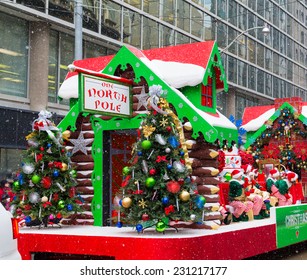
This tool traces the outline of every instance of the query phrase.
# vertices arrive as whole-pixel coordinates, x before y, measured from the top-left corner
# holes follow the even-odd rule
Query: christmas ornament
[[[190,193],[184,190],[180,193],[179,197],[181,200],[185,202],[189,200],[190,198]]]
[[[180,186],[178,182],[176,181],[170,181],[165,185],[167,186],[167,190],[172,193],[174,193],[174,194],[179,192],[180,188]]]
[[[24,163],[22,167],[23,172],[28,175],[34,172],[35,168],[33,164],[29,163]]]
[[[170,136],[168,139],[168,143],[172,146],[170,147],[177,148],[179,145],[179,143],[176,137],[174,136]]]
[[[160,134],[156,134],[155,137],[156,142],[157,142],[161,145],[165,145],[166,143],[166,141],[164,137]]]
[[[171,132],[172,130],[171,126],[167,126],[166,129],[167,132]]]
[[[70,170],[70,174],[74,179],[77,175],[77,171],[76,170],[72,170],[71,172]]]
[[[116,227],[121,228],[123,225],[124,224],[120,221],[119,221],[116,223]]]
[[[43,203],[48,201],[48,197],[44,196],[41,198],[41,202]]]
[[[68,165],[67,164],[63,162],[62,165],[63,166],[59,169],[63,172],[68,170]]]
[[[147,93],[146,94],[145,89],[143,85],[142,90],[140,94],[133,95],[138,99],[137,111],[138,110],[142,107],[144,107],[146,111],[147,109],[147,107],[148,101],[147,101],[149,97]]]
[[[142,166],[142,169],[143,173],[147,174],[148,172],[148,165],[146,160],[142,160],[142,164],[141,162]]]
[[[166,228],[166,224],[164,222],[160,221],[158,223],[157,221],[156,227],[156,231],[160,232],[164,232]]]
[[[203,208],[206,202],[206,200],[202,195],[198,195],[195,200],[196,206],[201,209]]]
[[[31,181],[35,184],[39,183],[41,181],[41,177],[38,175],[33,175],[31,179]]]
[[[29,195],[29,201],[34,204],[38,203],[40,201],[40,197],[39,193],[35,192],[31,193]]]
[[[190,217],[191,221],[194,221],[196,219],[196,215],[195,214],[191,214]]]
[[[171,149],[170,148],[166,148],[165,151],[166,153],[170,153],[171,151]]]
[[[146,150],[150,149],[152,145],[151,141],[147,140],[143,140],[141,144],[142,148],[145,150]]]
[[[149,174],[152,175],[152,176],[156,174],[156,169],[153,168],[149,170]]]
[[[125,166],[122,171],[122,174],[125,175],[129,175],[131,171],[129,167],[127,166]]]
[[[42,186],[47,189],[50,188],[50,187],[52,183],[52,181],[50,177],[43,177],[41,181]]]
[[[162,199],[162,203],[163,205],[167,205],[169,202],[169,197],[163,197]]]
[[[62,209],[65,207],[65,202],[63,200],[59,200],[58,202],[58,206],[61,210]]]
[[[156,180],[152,177],[148,177],[145,182],[146,187],[150,188],[154,186],[156,182]]]
[[[53,176],[56,177],[58,177],[60,174],[59,170],[54,170],[53,172]]]
[[[149,215],[145,213],[145,214],[142,215],[142,220],[144,221],[148,221],[149,219]]]
[[[146,209],[147,205],[145,201],[143,200],[145,199],[142,199],[138,201],[138,206],[144,209],[145,207]]]
[[[38,146],[38,142],[37,142],[34,140],[31,139],[29,140],[28,141],[29,146],[33,147],[37,147]]]
[[[71,135],[71,132],[69,130],[65,130],[62,134],[62,138],[66,141],[68,141]]]
[[[86,146],[94,140],[90,139],[84,139],[84,136],[82,132],[81,131],[77,139],[70,139],[70,141],[74,146],[74,147],[71,153],[73,154],[79,151],[80,151],[86,155],[87,155],[87,150]]]
[[[156,129],[155,127],[146,125],[144,126],[143,127],[143,134],[146,138],[150,136]]]
[[[140,224],[137,224],[136,227],[137,232],[142,232],[143,228],[144,227]]]
[[[132,202],[131,198],[130,197],[126,197],[122,199],[121,202],[122,206],[125,208],[129,208],[131,206]]]
[[[173,167],[177,172],[182,173],[185,171],[185,165],[183,164],[179,161],[174,161],[173,163]]]
[[[66,208],[67,208],[68,211],[72,211],[73,209],[73,205],[71,204],[67,204]]]

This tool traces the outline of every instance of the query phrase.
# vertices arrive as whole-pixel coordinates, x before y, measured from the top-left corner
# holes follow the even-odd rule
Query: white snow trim
[[[302,109],[301,114],[305,117],[307,117],[307,106],[302,106]]]
[[[204,77],[205,72],[205,68],[197,65],[184,63],[174,62],[167,62],[159,60],[153,60],[151,61],[144,58],[140,59],[156,74],[163,80],[164,80],[171,86],[175,88],[180,88],[186,86],[195,86],[201,83]]]
[[[78,98],[78,75],[74,75],[69,78],[64,80],[58,92],[58,96],[64,99],[77,98]]]
[[[261,115],[255,119],[254,119],[242,126],[242,128],[246,130],[247,131],[257,131],[265,122],[266,121],[275,113],[275,108],[272,108]],[[257,110],[256,107],[255,110]]]

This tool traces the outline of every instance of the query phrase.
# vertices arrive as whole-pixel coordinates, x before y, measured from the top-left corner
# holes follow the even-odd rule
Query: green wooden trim
[[[91,122],[95,137],[92,146],[92,154],[94,162],[94,169],[91,178],[94,190],[94,194],[91,205],[91,209],[94,219],[94,226],[103,226],[103,180],[104,176],[103,163],[103,149],[102,145],[103,141],[103,132],[108,130],[112,130],[135,129],[140,127],[141,122],[146,115],[139,115],[130,119],[123,119],[116,117],[109,120],[103,120],[93,115],[91,117]]]
[[[195,111],[195,107],[188,99],[184,98],[179,100],[175,89],[171,87],[162,80],[141,60],[133,54],[130,51],[127,47],[123,46],[115,56],[111,62],[104,68],[103,73],[113,75],[118,65],[121,65],[122,70],[126,69],[128,63],[133,67],[135,75],[135,81],[136,83],[140,82],[142,76],[144,77],[148,83],[148,86],[156,85],[160,85],[163,89],[166,94],[167,101],[175,107],[178,117],[182,122],[185,116],[190,122],[193,128],[193,132],[192,137],[196,139],[199,135],[199,132],[203,134],[206,141],[209,142],[213,142],[217,139],[218,135],[217,130],[206,121],[199,113]],[[123,60],[128,62],[126,64],[122,64]]]
[[[282,110],[286,108],[288,108],[292,114],[296,111],[292,105],[287,102],[284,102],[272,115],[269,119],[268,117],[268,121],[270,121],[273,123],[280,115]],[[263,124],[260,128],[249,137],[247,141],[244,145],[245,150],[246,149],[256,141],[256,140],[267,128],[265,124]],[[298,118],[301,121],[307,123],[307,118],[301,114],[300,114]]]
[[[66,115],[58,125],[59,126],[57,127],[63,131],[65,131],[69,126],[71,131],[75,131],[76,129],[76,121],[78,117],[80,112],[79,107],[79,102],[75,102],[74,104]]]

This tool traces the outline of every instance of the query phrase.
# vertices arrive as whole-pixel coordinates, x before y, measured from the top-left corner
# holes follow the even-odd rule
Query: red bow
[[[123,181],[122,180],[121,187],[126,187],[128,184],[131,177],[129,174],[128,177],[127,175]]]
[[[167,207],[164,209],[166,215],[170,215],[168,214],[175,212],[175,209],[173,205],[171,205]]]
[[[156,162],[159,163],[162,161],[167,162],[166,156],[157,156]]]

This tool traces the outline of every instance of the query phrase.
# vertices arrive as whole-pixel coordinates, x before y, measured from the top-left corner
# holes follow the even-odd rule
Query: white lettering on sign
[[[130,90],[129,86],[114,83],[97,79],[90,77],[84,77],[84,109],[93,111],[123,115],[129,116],[131,114],[130,97]]]

